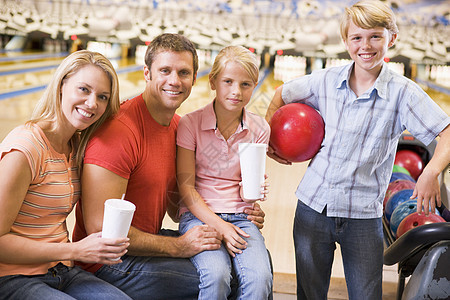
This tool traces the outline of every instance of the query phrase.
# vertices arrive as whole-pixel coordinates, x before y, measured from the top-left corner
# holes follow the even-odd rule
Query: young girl
[[[110,62],[102,55],[87,51],[78,51],[67,57],[57,69],[53,78],[36,107],[31,120],[13,130],[0,145],[0,210],[2,214],[0,221],[0,299],[129,299],[129,297],[118,289],[73,265],[73,260],[114,264],[122,261],[113,261],[126,253],[129,239],[102,239],[100,233],[95,233],[76,243],[70,243],[66,223],[66,218],[77,202],[80,195],[80,182],[79,175],[85,147],[90,135],[110,116],[116,113],[119,108],[119,96],[117,76]]]
[[[259,72],[255,55],[245,48],[238,46],[232,46],[222,49],[216,58],[209,76],[210,88],[216,91],[216,97],[212,103],[181,118],[178,129],[177,140],[178,149],[177,156],[177,175],[181,196],[185,205],[181,205],[180,233],[183,234],[191,228],[205,223],[222,234],[224,247],[213,251],[204,251],[191,258],[198,271],[200,278],[200,290],[199,299],[226,299],[230,292],[231,262],[236,270],[239,283],[238,298],[253,299],[267,299],[272,287],[272,277],[269,259],[262,235],[256,226],[248,220],[242,210],[253,205],[242,200],[240,185],[241,178],[238,149],[238,143],[269,143],[270,128],[263,118],[249,112],[245,109],[257,84]],[[267,192],[264,184],[263,195]]]

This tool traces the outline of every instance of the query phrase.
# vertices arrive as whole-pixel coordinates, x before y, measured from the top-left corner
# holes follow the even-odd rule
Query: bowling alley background
[[[194,42],[198,51],[200,67],[197,82],[189,98],[177,111],[181,115],[199,108],[212,100],[214,95],[209,88],[206,76],[218,51],[226,45],[244,45],[256,54],[260,64],[260,81],[248,106],[249,110],[263,116],[277,87],[288,80],[321,68],[350,63],[349,57],[339,37],[339,19],[344,7],[355,2],[347,0],[336,1],[318,0],[295,1],[291,0],[265,1],[259,0],[85,0],[0,0],[0,141],[13,128],[29,119],[33,108],[61,60],[71,52],[82,49],[100,52],[111,60],[119,76],[121,100],[135,96],[144,90],[143,65],[146,46],[157,35],[164,32],[183,34]],[[450,5],[448,1],[386,0],[396,14],[400,31],[396,45],[388,51],[385,60],[393,70],[417,82],[446,112],[450,115],[450,39]],[[297,201],[294,192],[306,169],[308,161],[285,167],[267,158],[267,173],[269,177],[270,189],[268,200],[262,204],[267,216],[263,233],[272,256],[275,275],[275,292],[295,293],[295,267],[292,237],[292,222]],[[331,299],[344,299],[342,260],[337,250],[332,275]],[[413,137],[399,142],[399,150],[414,151],[419,157],[424,167],[433,149],[417,144]],[[397,266],[384,266],[385,294],[396,287],[397,277]],[[443,200],[447,206],[450,193],[450,176],[448,168],[441,176]],[[166,219],[164,226],[177,229],[177,225]],[[395,238],[388,221],[385,228]],[[392,174],[397,173],[407,173],[398,167]],[[404,166],[400,166],[415,180],[410,171]]]

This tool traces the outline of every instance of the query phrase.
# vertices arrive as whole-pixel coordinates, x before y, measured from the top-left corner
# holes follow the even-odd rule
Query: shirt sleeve
[[[255,142],[258,143],[268,144],[269,143],[270,133],[270,127],[266,120],[263,118],[255,114],[249,112],[248,116],[253,119],[253,130],[256,131],[256,137]]]
[[[106,169],[126,179],[129,179],[130,175],[138,163],[139,150],[137,137],[132,130],[123,123],[114,119],[109,122],[105,123],[94,135],[89,142],[85,152],[84,163],[97,165]]]
[[[195,124],[195,121],[189,116],[191,115],[186,115],[182,117],[181,118],[178,125],[177,134],[177,146],[183,147],[183,148],[194,151],[196,150],[195,127],[195,126],[199,126],[199,124]]]
[[[30,130],[18,128],[11,131],[0,145],[0,161],[4,156],[4,155],[13,151],[18,151],[24,154],[28,162],[32,175],[32,183],[39,179],[40,169],[43,163],[44,157],[44,148],[46,148],[46,145],[36,137],[34,133]]]
[[[443,130],[450,124],[450,117],[430,98],[426,92],[421,89],[418,85],[411,81],[407,87],[407,92],[400,108],[400,118],[404,128],[409,131],[412,135],[426,145],[429,145],[439,134]]]
[[[291,80],[283,84],[282,95],[282,99],[285,104],[294,103],[303,103],[308,105],[318,110],[318,101],[316,95],[318,94],[314,91],[320,86],[320,80],[322,80],[324,72],[315,71],[311,74],[302,76]]]

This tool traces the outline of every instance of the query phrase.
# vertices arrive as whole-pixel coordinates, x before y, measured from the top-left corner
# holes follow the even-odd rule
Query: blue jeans
[[[217,250],[201,252],[190,259],[194,264],[200,277],[199,294],[198,299],[226,299],[231,292],[230,283],[232,276],[232,266],[235,270],[239,284],[237,292],[237,299],[257,299],[255,300],[267,299],[271,293],[272,287],[272,276],[269,256],[264,243],[264,239],[261,234],[258,228],[248,220],[246,214],[241,213],[237,214],[218,214],[222,219],[235,225],[244,230],[251,238],[244,238],[247,242],[247,248],[240,254],[236,254],[235,258],[231,257],[224,246]],[[183,234],[193,227],[204,224],[191,213],[188,212],[183,214],[180,220],[180,233]]]
[[[47,299],[45,300],[77,299],[96,300],[100,299],[109,300],[115,299],[119,300],[126,299],[130,299],[127,295],[115,287],[99,279],[92,274],[77,267],[70,268],[60,263],[49,270],[47,274],[27,276],[23,275],[13,275],[0,277],[0,299],[36,300]]]
[[[136,300],[144,299],[161,300],[197,299],[198,295],[198,291],[199,279],[195,268],[188,258],[159,257],[137,256],[126,255],[121,258],[123,262],[119,264],[111,265],[104,265],[94,274],[98,277],[114,285],[123,291],[132,298]],[[178,232],[169,230],[162,230],[160,234],[168,236],[178,236]]]
[[[383,238],[382,222],[381,218],[369,219],[355,219],[332,217],[326,217],[326,211],[319,213],[310,208],[302,202],[298,201],[295,217],[293,231],[295,248],[297,280],[297,299],[312,299],[317,300],[326,299],[329,286],[336,242],[340,244],[349,299],[361,299],[374,300],[382,299]]]

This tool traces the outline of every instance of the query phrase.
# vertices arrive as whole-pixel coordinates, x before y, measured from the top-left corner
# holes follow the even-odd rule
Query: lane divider
[[[22,69],[18,69],[7,71],[0,72],[0,76],[4,76],[18,74],[34,72],[38,72],[53,69],[55,69],[60,65],[58,64],[54,65],[45,66],[30,68]]]

